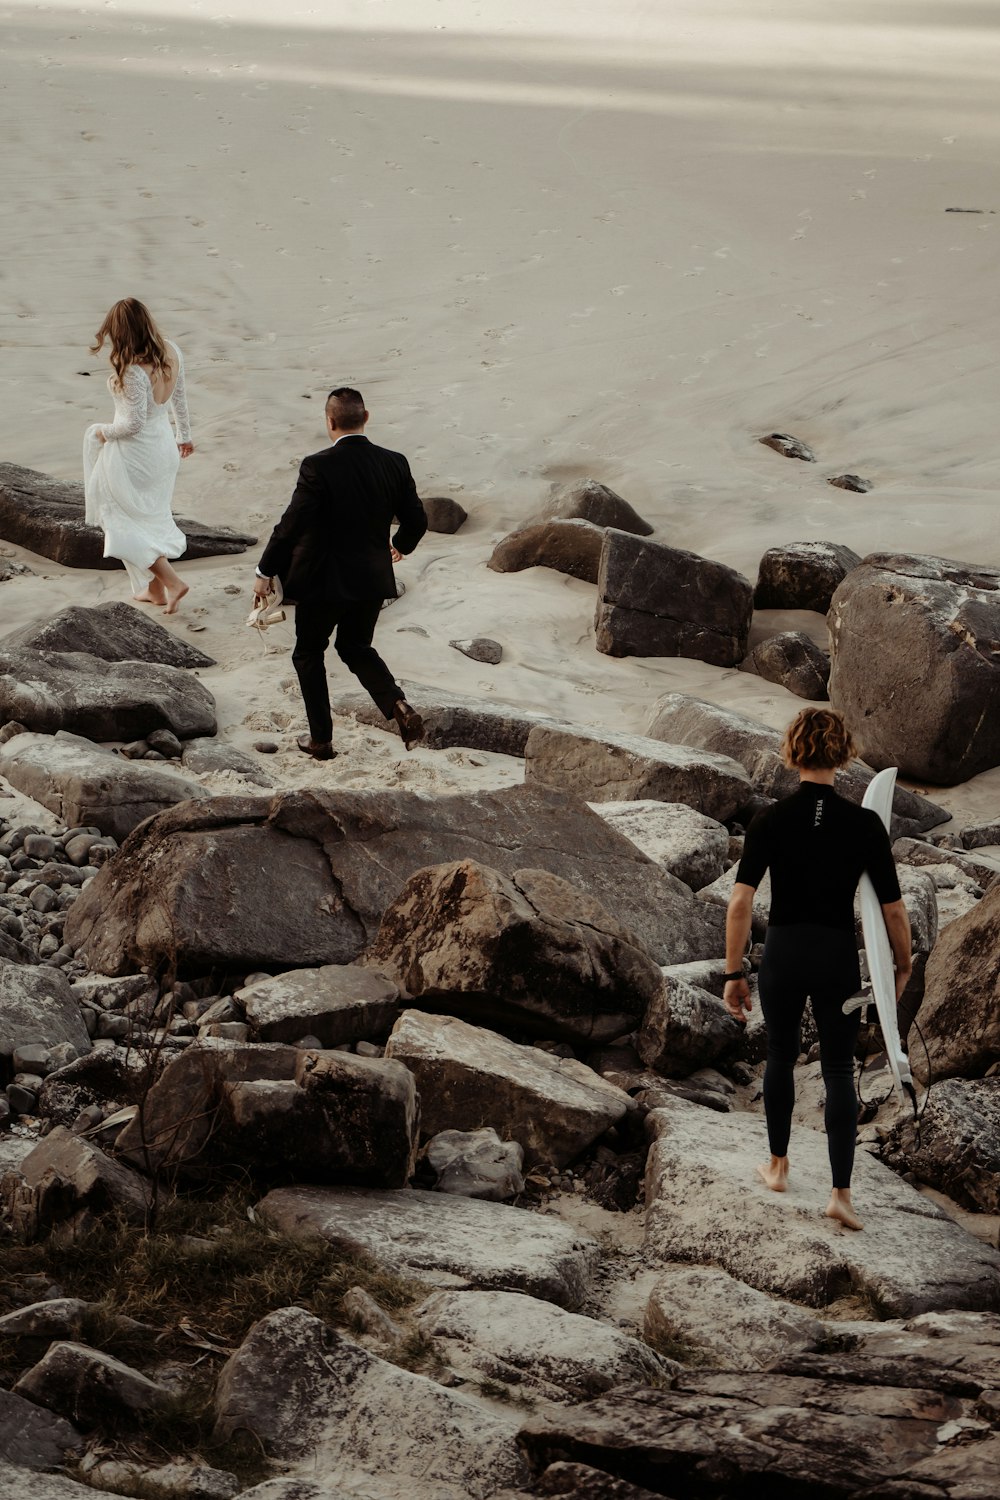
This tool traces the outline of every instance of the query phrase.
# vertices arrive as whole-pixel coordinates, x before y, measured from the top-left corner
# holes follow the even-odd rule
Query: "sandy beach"
[[[323,446],[322,399],[334,383],[357,384],[372,410],[371,437],[408,454],[422,495],[454,495],[470,513],[458,536],[430,536],[398,570],[407,594],[383,616],[378,641],[400,678],[494,697],[579,722],[641,730],[658,695],[679,688],[784,725],[801,701],[751,675],[684,660],[611,660],[593,649],[593,587],[545,570],[498,576],[484,567],[496,539],[535,514],[556,484],[592,476],[620,492],[671,542],[755,574],[762,551],[778,542],[827,538],[867,551],[918,551],[1000,565],[995,513],[997,154],[1000,38],[993,6],[937,0],[873,0],[865,6],[694,0],[464,5],[455,0],[376,0],[319,7],[131,1],[117,5],[3,5],[6,291],[0,383],[0,451],[5,459],[76,479],[83,428],[112,414],[103,365],[86,348],[109,303],[121,295],[141,295],[185,352],[196,452],[180,471],[176,512],[267,534],[288,499],[300,457]],[[221,736],[243,746],[272,731],[283,749],[267,763],[282,784],[501,785],[521,777],[519,762],[458,751],[403,755],[395,739],[339,724],[340,760],[318,768],[293,750],[304,721],[290,662],[291,625],[269,633],[269,653],[244,625],[255,555],[185,566],[193,590],[172,625],[219,660],[203,678],[219,700]],[[125,573],[78,573],[17,553],[38,573],[2,585],[4,633],[66,605],[127,597]],[[987,817],[1000,804],[1000,770],[938,796],[967,818]],[[817,452],[816,466],[785,460],[756,441],[769,430],[794,432]],[[470,662],[447,642],[480,634],[503,643],[498,668]],[[754,632],[803,627],[825,642],[820,616],[761,614]],[[824,480],[848,469],[874,482],[867,496],[832,489]],[[333,691],[356,686],[337,665]]]

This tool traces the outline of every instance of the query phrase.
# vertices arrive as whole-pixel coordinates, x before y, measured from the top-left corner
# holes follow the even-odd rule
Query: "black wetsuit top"
[[[830,785],[804,781],[797,792],[756,816],[749,826],[736,880],[756,888],[769,868],[771,877],[770,927],[815,924],[854,932],[854,897],[861,875],[867,871],[881,905],[900,900],[900,890],[888,836],[879,815],[841,797]]]

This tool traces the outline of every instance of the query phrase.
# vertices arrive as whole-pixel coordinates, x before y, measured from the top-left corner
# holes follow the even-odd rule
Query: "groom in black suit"
[[[332,446],[303,460],[291,502],[273,531],[256,571],[255,594],[266,596],[276,575],[281,580],[285,598],[296,604],[294,663],[305,705],[310,733],[298,739],[299,748],[320,761],[333,758],[331,713],[324,655],[335,627],[337,653],[362,684],[386,718],[396,722],[407,749],[423,737],[423,724],[371,643],[383,601],[397,595],[392,563],[416,548],[428,524],[405,456],[374,445],[363,433],[369,416],[360,393],[346,386],[332,391],[325,404],[326,423]],[[390,542],[390,529],[395,518],[399,526]]]

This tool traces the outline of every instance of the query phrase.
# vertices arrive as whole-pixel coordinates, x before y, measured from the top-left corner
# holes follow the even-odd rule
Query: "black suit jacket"
[[[427,529],[427,520],[405,456],[372,444],[365,436],[352,435],[303,460],[292,500],[274,529],[258,566],[262,575],[279,577],[288,601],[340,603],[380,600],[397,596],[390,554],[390,532],[394,517],[400,523],[391,543],[402,553],[411,553]]]

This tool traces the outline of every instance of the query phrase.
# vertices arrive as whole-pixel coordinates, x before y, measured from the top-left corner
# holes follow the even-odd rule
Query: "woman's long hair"
[[[782,752],[786,765],[793,769],[838,769],[854,757],[856,750],[851,734],[839,712],[832,709],[804,708],[787,727],[782,742]]]
[[[110,342],[110,360],[116,376],[116,384],[121,387],[125,370],[132,364],[149,365],[154,372],[168,373],[170,363],[166,343],[150,313],[142,302],[132,297],[119,300],[110,309],[96,334],[91,352],[97,354],[107,338]]]

